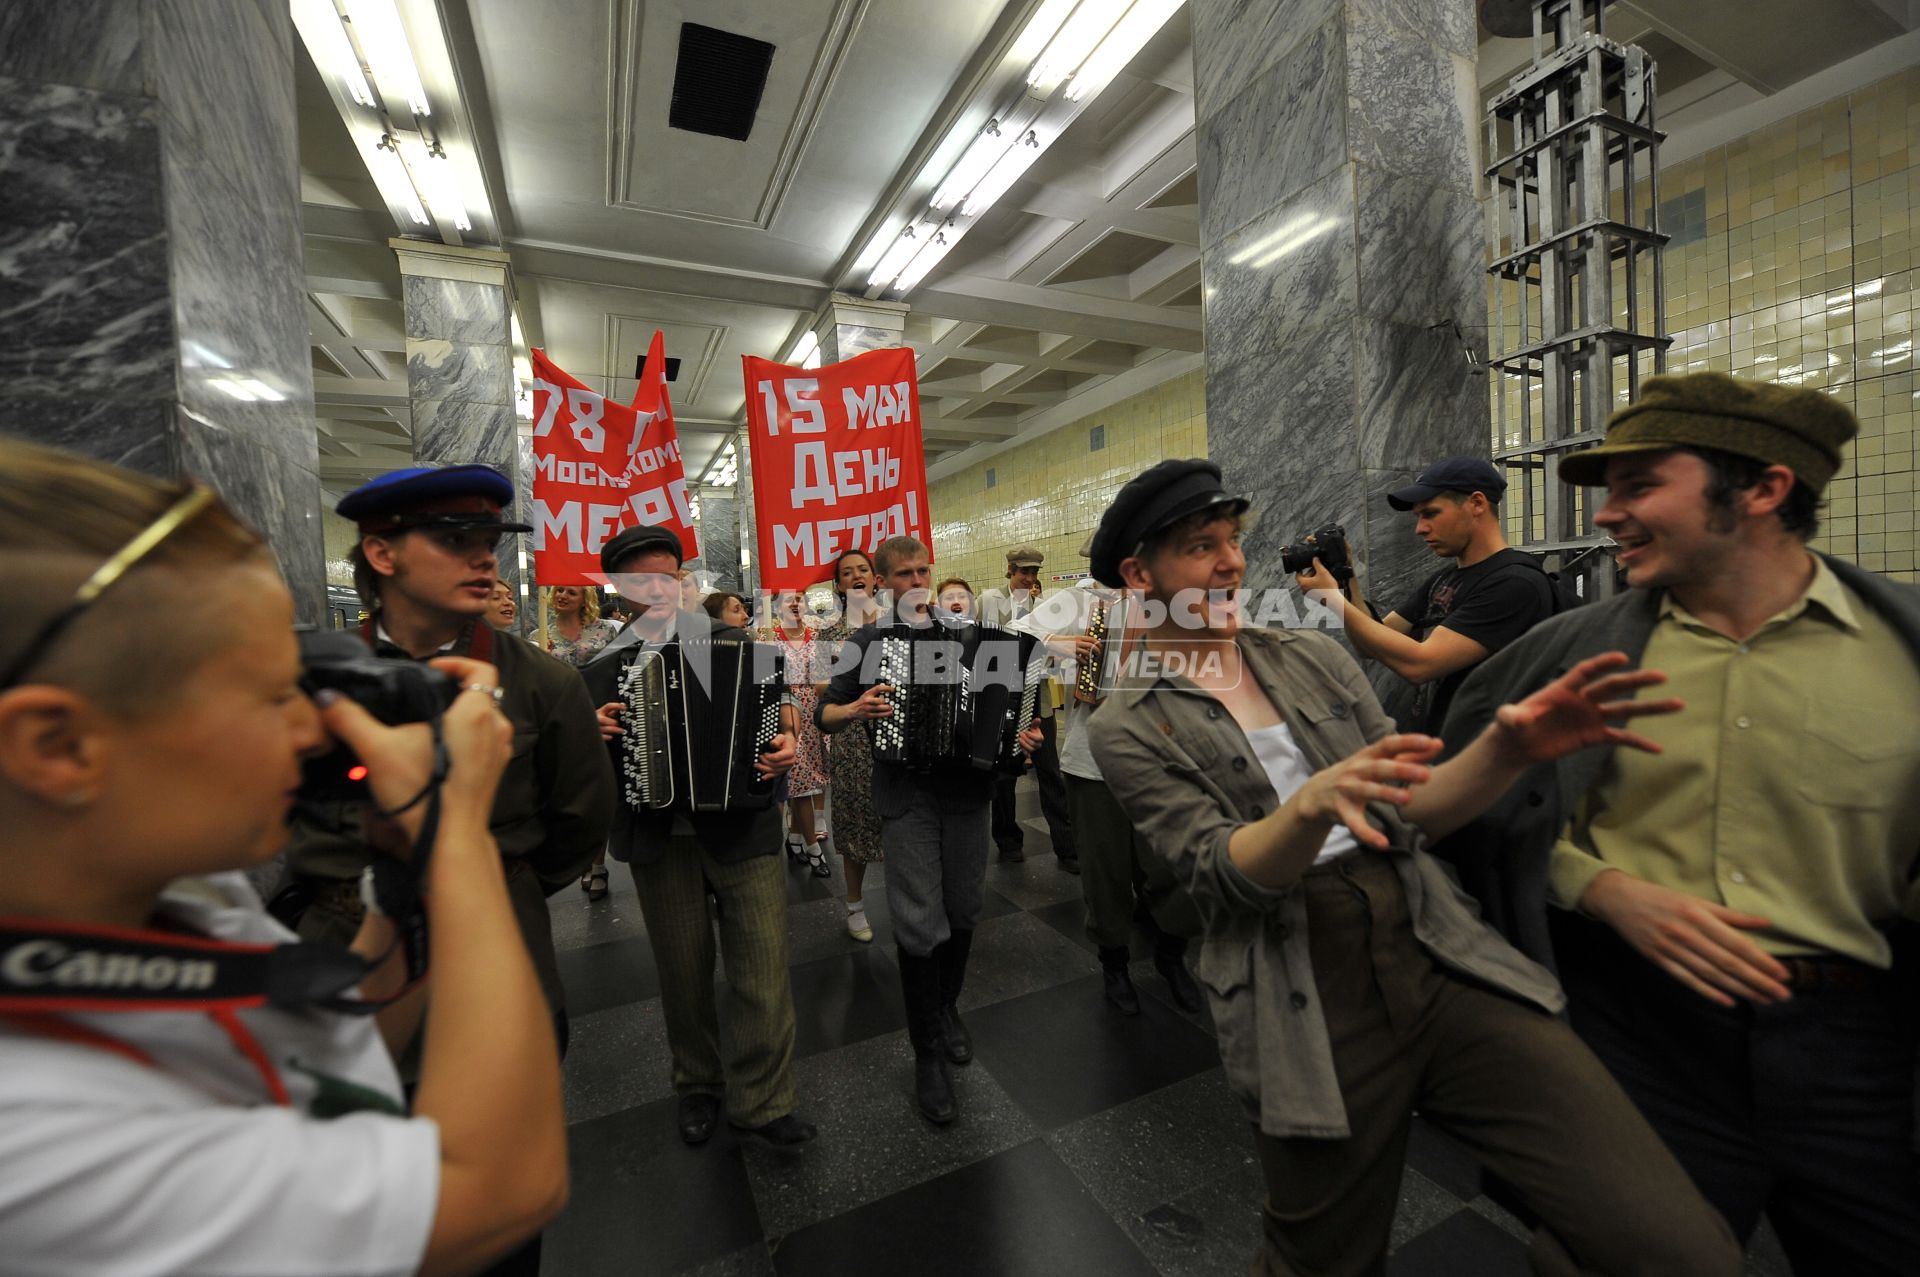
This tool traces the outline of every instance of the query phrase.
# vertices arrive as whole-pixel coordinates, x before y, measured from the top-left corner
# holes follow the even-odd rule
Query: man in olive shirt
[[[1092,747],[1114,796],[1199,906],[1205,933],[1197,972],[1209,993],[1227,1079],[1252,1120],[1268,1193],[1260,1273],[1352,1277],[1383,1272],[1413,1109],[1464,1141],[1513,1184],[1542,1222],[1530,1257],[1536,1273],[1734,1274],[1740,1259],[1730,1235],[1599,1062],[1554,1014],[1563,1005],[1553,978],[1489,930],[1422,841],[1474,817],[1529,765],[1603,743],[1642,745],[1614,720],[1673,711],[1671,702],[1625,703],[1616,698],[1658,681],[1658,674],[1607,675],[1618,655],[1589,660],[1514,706],[1453,761],[1429,768],[1438,740],[1394,733],[1351,657],[1328,635],[1241,625],[1239,522],[1247,503],[1222,491],[1218,467],[1192,460],[1163,462],[1127,484],[1103,518],[1089,557],[1095,579],[1134,590],[1154,620],[1115,691],[1091,718]]]
[[[1920,1261],[1920,1160],[1914,1156],[1916,980],[1909,960],[1920,861],[1920,592],[1808,550],[1821,494],[1856,427],[1849,410],[1821,393],[1707,374],[1649,379],[1639,400],[1613,415],[1604,445],[1562,461],[1562,479],[1607,490],[1595,523],[1615,538],[1630,591],[1545,625],[1482,667],[1463,689],[1446,728],[1450,744],[1469,741],[1499,706],[1591,652],[1618,649],[1663,672],[1688,709],[1645,728],[1662,753],[1597,752],[1530,775],[1507,803],[1454,843],[1464,874],[1533,953],[1557,956],[1576,1030],[1595,1048],[1742,1239],[1766,1212],[1798,1272],[1911,1273]]]

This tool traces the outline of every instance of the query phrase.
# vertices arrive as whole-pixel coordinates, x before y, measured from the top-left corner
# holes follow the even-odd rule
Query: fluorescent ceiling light
[[[912,258],[919,246],[914,227],[910,222],[900,233],[899,237],[880,259],[868,280],[869,286],[878,285],[884,286],[892,281]]]
[[[952,245],[953,237],[948,226],[943,226],[932,233],[924,246],[895,280],[895,286],[902,291],[910,290],[946,255]]]
[[[404,137],[399,142],[400,151],[418,189],[435,215],[451,221],[463,232],[472,228],[452,165],[442,150],[430,150],[424,141],[416,137]]]
[[[404,208],[416,226],[432,225],[406,167],[394,146],[384,138],[369,145],[363,134],[358,140],[370,173],[388,205]]]
[[[1162,27],[1185,0],[1136,0],[1121,21],[1068,81],[1065,97],[1072,102],[1097,94],[1106,87]]]
[[[346,34],[332,0],[292,0],[291,9],[293,20],[316,65],[324,76],[335,77],[344,83],[355,104],[369,107],[378,105],[358,58]]]
[[[969,196],[962,210],[963,216],[972,217],[982,212],[998,200],[1037,159],[1044,149],[1035,131],[1029,130],[1001,159],[994,169],[987,174]]]
[[[1028,83],[1044,97],[1050,95],[1055,88],[1073,74],[1121,19],[1130,6],[1130,0],[1081,0],[1070,18],[1048,44],[1028,76]]]
[[[393,0],[348,0],[348,11],[362,50],[383,93],[405,100],[414,115],[428,116],[430,109],[406,33]]]
[[[1074,7],[1076,0],[1045,0],[1036,14],[1016,39],[1009,55],[1014,62],[1029,62],[1039,56]]]
[[[806,367],[817,366],[819,351],[819,343],[817,335],[810,327],[794,342],[783,362],[787,364]],[[815,360],[814,365],[806,362],[809,358]]]

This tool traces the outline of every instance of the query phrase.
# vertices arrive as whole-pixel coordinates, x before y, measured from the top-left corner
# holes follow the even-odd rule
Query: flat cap
[[[476,530],[531,532],[532,526],[503,518],[503,512],[514,500],[513,484],[500,472],[481,463],[435,467],[418,467],[393,471],[374,478],[344,496],[334,509],[341,517],[354,521],[363,535],[398,532],[420,527],[443,527]]]
[[[1716,371],[1651,377],[1642,385],[1640,397],[1609,417],[1604,441],[1596,447],[1565,455],[1557,470],[1562,481],[1583,486],[1603,485],[1607,461],[1614,456],[1689,446],[1713,449],[1786,466],[1815,493],[1822,491],[1842,462],[1842,447],[1857,434],[1857,423],[1849,408],[1820,391],[1732,377]]]
[[[623,529],[604,543],[600,551],[601,570],[610,576],[616,572],[621,561],[640,553],[664,551],[672,554],[678,566],[684,564],[684,547],[676,534],[665,526],[640,524]]]
[[[1493,503],[1501,501],[1509,482],[1491,462],[1478,457],[1460,456],[1441,459],[1429,466],[1418,475],[1413,483],[1389,492],[1386,499],[1392,508],[1399,511],[1408,511],[1445,492],[1482,493]]]
[[[1019,545],[1007,551],[1006,561],[1009,566],[1030,567],[1038,567],[1044,563],[1044,552],[1031,545]]]
[[[1202,458],[1162,461],[1128,482],[1117,494],[1101,520],[1088,546],[1089,570],[1094,579],[1113,588],[1125,585],[1119,573],[1120,562],[1133,555],[1146,538],[1192,513],[1220,506],[1223,514],[1241,514],[1251,503],[1225,491],[1219,466]]]

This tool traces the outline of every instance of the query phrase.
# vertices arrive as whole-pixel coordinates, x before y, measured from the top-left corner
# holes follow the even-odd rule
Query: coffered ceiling
[[[681,366],[671,389],[690,473],[699,474],[743,418],[742,355],[782,357],[835,290],[864,291],[867,244],[908,201],[950,136],[979,127],[980,100],[1009,75],[1012,42],[1042,0],[544,0],[397,0],[408,28],[437,27],[450,65],[437,79],[458,87],[457,130],[474,144],[502,245],[510,254],[524,336],[575,376],[614,397],[631,397],[636,360],[657,328]],[[935,475],[1196,366],[1203,342],[1189,21],[1183,8],[906,299],[921,382],[929,463]],[[301,52],[298,88],[309,300],[324,484],[335,490],[408,460],[409,426],[393,220],[319,75]],[[1910,5],[1892,0],[1822,0],[1817,25],[1799,0],[1634,0],[1611,9],[1610,35],[1648,44],[1659,60],[1666,127],[1744,106],[1915,27]],[[682,24],[695,23],[771,44],[764,94],[743,142],[668,127]],[[1481,88],[1491,93],[1530,57],[1530,41],[1487,38],[1481,48]]]

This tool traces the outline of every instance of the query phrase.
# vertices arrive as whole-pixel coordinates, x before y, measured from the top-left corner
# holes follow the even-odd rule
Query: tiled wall
[[[1916,278],[1911,196],[1920,192],[1913,165],[1920,156],[1920,69],[1910,69],[1668,168],[1661,172],[1662,228],[1675,236],[1665,255],[1668,372],[1712,370],[1823,389],[1847,404],[1860,419],[1861,433],[1827,493],[1830,503],[1815,545],[1901,580],[1916,580],[1915,499],[1920,480],[1915,464],[1914,430],[1920,399],[1913,372],[1913,317],[1920,284]]]
[[[1203,371],[1197,369],[934,483],[930,493],[936,577],[962,575],[979,591],[1004,585],[1006,550],[1023,542],[1038,546],[1046,556],[1042,579],[1084,569],[1085,561],[1078,553],[1120,485],[1164,457],[1207,456]],[[1104,448],[1092,450],[1090,432],[1103,426]],[[993,471],[994,487],[987,487],[987,471]]]

